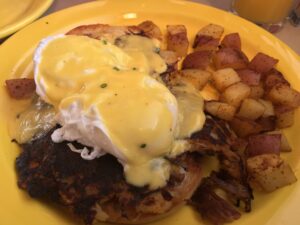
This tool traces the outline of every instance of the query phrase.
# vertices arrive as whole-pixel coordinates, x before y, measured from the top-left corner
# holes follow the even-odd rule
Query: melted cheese
[[[203,110],[204,105],[204,101],[200,93],[191,86],[180,86],[173,88],[173,92],[177,98],[179,114],[178,123],[177,129],[178,128],[177,132],[176,137],[181,139],[190,137],[194,132],[201,130],[204,124],[205,120],[205,116]]]
[[[117,157],[123,166],[126,179],[129,183],[138,186],[148,185],[152,190],[164,186],[170,175],[170,164],[164,157],[181,153],[185,147],[185,142],[176,140],[179,138],[187,138],[194,132],[202,128],[204,122],[203,103],[201,96],[181,91],[176,92],[176,98],[162,83],[155,79],[156,74],[160,74],[166,70],[166,65],[162,59],[157,53],[158,44],[147,38],[138,36],[122,36],[115,45],[103,40],[97,40],[82,36],[66,36],[60,35],[43,40],[35,53],[35,67],[34,76],[37,87],[37,92],[42,99],[56,108],[57,114],[56,120],[62,127],[58,129],[52,134],[52,138],[55,142],[66,141],[76,141],[93,149],[91,153],[87,148],[77,149],[70,145],[71,150],[80,152],[83,158],[90,159],[109,153]]]
[[[44,103],[40,99],[34,98],[32,102],[29,107],[24,110],[19,109],[15,114],[16,114],[15,118],[13,122],[9,124],[9,130],[12,137],[20,144],[25,143],[35,138],[40,137],[56,125],[54,118],[56,113],[53,107]]]

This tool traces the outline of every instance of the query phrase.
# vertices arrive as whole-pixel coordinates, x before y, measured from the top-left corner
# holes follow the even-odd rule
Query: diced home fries
[[[199,87],[207,103],[204,109],[209,113],[219,118],[231,121],[238,136],[246,137],[250,135],[266,131],[271,131],[276,128],[284,128],[292,126],[294,119],[294,111],[300,104],[300,93],[292,88],[281,72],[274,68],[277,64],[279,60],[259,51],[249,62],[247,55],[242,51],[242,41],[238,33],[231,33],[227,34],[222,38],[224,29],[218,25],[210,24],[199,30],[195,37],[193,45],[194,51],[190,53],[183,59],[182,66],[183,70],[190,69],[196,69],[207,70],[213,74],[208,79],[204,79]],[[239,123],[244,129],[238,128]],[[214,94],[209,94],[210,90]]]
[[[225,89],[222,95],[225,102],[226,102],[233,106],[238,107],[239,107],[242,101],[250,95],[250,87],[245,84],[241,82],[239,82],[237,83],[232,85]]]
[[[205,110],[212,115],[228,121],[232,120],[235,114],[236,110],[236,108],[226,103],[219,102],[215,101],[210,101],[205,103]]]
[[[280,152],[291,151],[291,148],[284,134],[275,128],[286,128],[293,125],[295,109],[300,106],[300,93],[292,88],[281,72],[274,68],[277,64],[278,60],[264,53],[259,52],[249,61],[246,55],[243,53],[241,39],[238,33],[230,33],[221,38],[224,31],[217,25],[210,24],[201,29],[197,34],[193,45],[194,51],[185,58],[183,62],[183,68],[200,68],[204,70],[209,70],[212,74],[202,92],[205,97],[205,111],[210,114],[224,120],[228,121],[234,132],[240,137],[245,139],[248,143],[245,153],[250,183],[253,189],[270,192],[292,183],[297,180],[289,165],[280,158]],[[214,98],[207,94],[207,90],[219,94],[220,97]],[[220,43],[218,47],[215,46]]]
[[[221,38],[222,34],[223,36],[224,29],[223,27],[215,24],[209,24],[200,29],[196,35],[195,40],[201,36],[209,36],[216,39]]]
[[[230,68],[237,69],[243,69],[247,67],[248,65],[248,59],[246,55],[241,51],[237,49],[229,48],[220,48],[213,56],[213,61],[216,69]]]
[[[278,84],[272,87],[272,88],[267,95],[267,98],[275,104],[278,105],[284,105],[289,107],[294,108],[298,107],[300,104],[300,95],[298,91],[296,91],[289,86],[284,84]]]
[[[222,48],[223,47],[225,47],[241,50],[241,41],[240,37],[238,33],[233,33],[225,35],[221,43]]]
[[[207,69],[210,64],[212,56],[212,52],[210,51],[196,51],[191,53],[186,56],[182,63],[182,69],[200,69],[204,70]]]
[[[259,51],[250,61],[242,50],[242,43],[239,33],[226,34],[222,40],[224,29],[217,25],[209,24],[198,31],[193,42],[193,51],[184,58],[182,64],[182,70],[176,71],[169,75],[168,83],[172,85],[189,84],[200,90],[205,102],[205,111],[213,116],[229,122],[231,129],[248,144],[244,153],[246,158],[250,183],[253,189],[270,192],[294,182],[296,178],[289,165],[280,158],[280,152],[288,152],[292,150],[284,134],[278,129],[293,126],[295,109],[300,105],[300,93],[292,88],[281,72],[275,68],[279,60]],[[206,75],[205,70],[210,72]]]
[[[250,86],[250,93],[249,97],[255,99],[259,99],[263,97],[265,92],[264,88],[262,84],[261,84],[254,86]]]
[[[225,69],[220,69],[213,73],[213,80],[214,84],[219,91],[223,91],[228,87],[233,84],[240,82],[241,80],[238,74],[231,68],[227,68]]]
[[[237,70],[237,72],[241,79],[244,83],[250,86],[255,86],[260,84],[261,74],[249,69],[240,69],[242,70]]]
[[[260,52],[261,53],[257,53],[257,55],[251,60],[249,64],[249,68],[259,73],[265,73],[271,70],[278,62],[278,60],[265,54]]]
[[[294,110],[289,110],[291,111],[281,112],[283,113],[277,112],[276,113],[276,126],[279,128],[287,128],[293,125],[294,123]]]
[[[259,102],[264,106],[264,110],[265,108],[263,115],[262,113],[262,117],[268,117],[273,116],[275,115],[274,108],[274,107],[271,101],[266,100],[262,99],[258,99],[258,103]]]
[[[183,69],[185,70],[181,70],[175,71],[169,74],[166,83],[170,86],[175,86],[183,84],[189,84],[199,90],[203,89],[203,88],[207,83],[211,75],[209,72],[198,69]]]
[[[281,134],[278,133],[274,134],[267,133],[269,134],[264,134],[254,135],[250,136],[248,140],[247,153],[246,151],[247,157],[252,157],[257,155],[268,154],[274,154],[278,155],[280,154],[280,150]]]
[[[264,113],[266,109],[264,105],[258,101],[254,99],[249,98],[245,98],[247,99],[244,99],[237,114],[238,117],[244,118],[252,120],[255,120],[262,116],[263,116]]]
[[[251,185],[256,189],[268,192],[271,192],[277,189],[293,183],[297,181],[297,179],[294,174],[290,166],[285,162],[276,154],[261,154],[263,155],[258,155],[247,159],[247,168],[249,175],[249,180]]]
[[[182,57],[186,55],[188,50],[189,42],[188,38],[187,37],[187,31],[185,26],[183,25],[168,25],[167,28],[167,50],[170,50],[176,52],[178,57]]]
[[[11,97],[15,99],[22,99],[31,97],[34,94],[36,87],[35,83],[33,79],[23,78],[16,78],[18,79],[14,79],[6,80],[6,85],[8,92],[10,96]]]
[[[257,134],[258,134],[263,131],[263,126],[260,124],[254,121],[247,119],[245,119],[234,117],[229,123],[234,132],[240,137],[244,138],[250,135]]]
[[[269,134],[280,134],[281,136],[280,151],[283,152],[290,152],[292,151],[291,146],[290,146],[286,137],[284,133],[280,130],[277,130],[273,131],[267,133]]]

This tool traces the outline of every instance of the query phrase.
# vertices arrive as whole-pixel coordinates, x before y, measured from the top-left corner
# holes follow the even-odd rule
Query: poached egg
[[[157,52],[159,42],[145,37],[130,35],[123,36],[118,41],[118,46],[105,40],[98,40],[83,36],[65,35],[58,35],[44,39],[35,51],[34,60],[34,76],[37,94],[47,103],[54,106],[56,113],[56,122],[62,126],[53,132],[52,139],[55,143],[64,141],[71,142],[75,141],[87,147],[79,150],[69,142],[70,150],[80,153],[83,159],[91,160],[108,153],[114,155],[123,166],[125,177],[128,183],[137,186],[143,186],[148,185],[150,189],[156,189],[165,185],[170,175],[170,165],[166,157],[175,156],[183,152],[185,148],[183,140],[202,128],[205,118],[203,111],[203,100],[198,92],[178,89],[174,95],[157,77],[168,68]]]

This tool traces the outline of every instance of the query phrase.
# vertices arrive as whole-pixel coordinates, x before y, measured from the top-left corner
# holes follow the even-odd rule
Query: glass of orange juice
[[[282,27],[284,21],[291,11],[294,4],[294,0],[232,0],[232,8],[235,13],[242,17],[260,25],[266,28],[272,32],[272,28],[275,32],[277,31],[273,29]]]

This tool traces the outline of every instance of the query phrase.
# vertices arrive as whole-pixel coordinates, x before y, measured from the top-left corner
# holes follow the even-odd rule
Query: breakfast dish
[[[227,34],[221,39],[225,28],[212,23],[200,29],[195,38],[192,52],[188,53],[189,42],[186,27],[182,25],[167,25],[166,49],[160,44],[164,37],[159,27],[151,21],[145,21],[135,26],[116,26],[97,24],[79,26],[66,33],[48,37],[41,41],[34,54],[34,78],[11,79],[6,81],[7,90],[11,97],[17,99],[32,98],[32,102],[28,109],[22,112],[17,119],[17,132],[13,139],[23,150],[16,163],[19,187],[26,190],[32,197],[50,200],[63,205],[87,224],[93,224],[98,221],[136,224],[150,222],[169,214],[183,205],[188,203],[201,213],[202,217],[217,225],[240,219],[241,214],[233,205],[243,203],[244,212],[251,212],[252,189],[270,192],[295,182],[296,178],[289,165],[280,158],[280,151],[291,151],[290,147],[281,131],[274,129],[293,126],[293,111],[300,105],[300,94],[290,86],[279,71],[274,68],[278,60],[259,52],[250,62],[241,49],[241,41],[238,33]],[[219,165],[204,176],[201,164],[204,156],[215,156]],[[182,58],[182,69],[177,65]],[[218,192],[219,188],[224,192],[221,196]],[[216,95],[207,97],[208,92]]]
[[[39,97],[50,105],[47,108],[60,111],[60,127],[44,136],[43,132],[34,130],[36,123],[31,124],[27,112],[20,116],[20,123],[28,125],[15,141],[25,143],[24,151],[17,161],[17,170],[20,174],[19,185],[33,196],[41,197],[52,196],[51,199],[66,205],[76,214],[80,215],[89,225],[97,220],[124,223],[140,223],[150,221],[162,216],[183,204],[190,197],[201,181],[200,165],[192,153],[177,157],[185,148],[184,138],[201,129],[204,122],[203,99],[195,93],[178,91],[182,96],[179,102],[164,85],[156,80],[158,76],[167,70],[167,66],[159,54],[158,38],[155,42],[148,37],[142,35],[143,30],[138,27],[115,27],[101,24],[78,27],[68,32],[66,36],[51,37],[43,40],[37,49],[34,57],[35,63],[35,82]],[[22,98],[18,92],[24,95],[23,89],[33,90],[29,86],[18,83],[14,85],[14,81],[24,82],[30,79],[8,80],[7,87],[13,97]],[[74,161],[69,169],[62,165],[57,167],[57,162]],[[51,120],[52,111],[50,110],[45,114],[40,116]],[[163,158],[168,154],[173,156],[174,162]],[[57,151],[61,151],[63,155],[58,159]],[[43,105],[39,110],[34,109],[35,113],[44,110]],[[148,21],[139,25],[143,28],[146,23],[154,24]],[[116,158],[102,156],[108,153]],[[41,154],[40,149],[44,149],[46,154]],[[70,185],[61,189],[66,182]],[[183,110],[183,105],[190,107]],[[177,123],[178,115],[182,118]],[[63,104],[66,99],[65,112]],[[66,177],[65,170],[70,172]],[[49,171],[43,167],[54,169]],[[44,104],[37,100],[37,104]],[[51,73],[48,68],[54,69]],[[86,163],[83,159],[91,161]],[[187,112],[190,117],[186,117]]]
[[[12,51],[8,51],[10,43],[22,36],[22,40],[28,40],[25,30],[16,35],[0,48],[0,55],[7,59],[0,73],[9,75],[2,78],[3,88],[0,100],[1,107],[0,118],[9,121],[10,137],[0,128],[3,144],[14,138],[15,142],[2,146],[0,172],[6,181],[2,185],[5,210],[0,213],[2,220],[14,222],[22,218],[23,224],[49,223],[70,224],[79,223],[76,217],[88,224],[100,221],[110,221],[130,223],[140,223],[160,219],[154,224],[206,224],[210,222],[218,224],[234,221],[238,224],[264,223],[271,218],[288,221],[292,218],[294,208],[288,207],[297,201],[296,192],[299,182],[295,182],[295,174],[299,179],[297,167],[297,140],[291,136],[297,127],[297,122],[283,132],[273,127],[291,125],[292,114],[298,119],[298,111],[292,103],[298,101],[297,92],[290,87],[279,71],[289,80],[294,88],[298,88],[291,65],[295,65],[292,52],[284,56],[282,51],[269,51],[267,43],[261,48],[250,45],[260,38],[253,35],[251,43],[245,34],[245,29],[238,29],[232,17],[232,27],[209,16],[206,21],[194,23],[179,14],[172,21],[138,13],[138,19],[110,21],[104,17],[88,21],[83,17],[85,8],[79,7],[81,12],[76,21],[72,10],[73,26],[65,13],[65,25],[55,23],[56,17],[41,20],[37,24],[47,27],[47,33],[40,34],[41,29],[34,24],[27,29],[33,39]],[[139,102],[142,98],[161,106],[159,111],[149,111],[147,118],[155,119],[160,112],[165,123],[181,128],[173,131],[167,142],[153,146],[155,133],[148,136],[131,135],[141,121],[147,121]],[[131,102],[122,96],[131,94],[121,89],[118,75],[126,75],[128,86],[137,93],[134,97],[138,104],[133,106],[139,116],[133,116],[124,109]],[[93,60],[79,61],[80,56],[100,62],[93,65],[94,69],[104,71],[103,75],[95,76],[82,87],[80,76],[92,76],[95,71],[86,68]],[[267,60],[271,72],[262,72],[255,62],[255,56]],[[147,42],[148,50],[138,48],[131,43],[131,39]],[[119,96],[118,111],[105,111],[106,103],[114,104]],[[126,174],[123,168],[140,167],[136,154],[146,166],[140,170],[128,170]],[[101,7],[89,8],[88,18],[98,14]],[[113,119],[124,117],[129,118],[128,123],[113,124]],[[155,166],[157,176],[152,177],[153,171],[149,167],[153,161],[162,163]],[[231,62],[222,60],[222,55],[238,56]],[[271,89],[266,88],[270,81],[279,88],[268,94]],[[288,110],[276,112],[279,104],[289,105]],[[101,110],[99,114],[85,113],[93,104],[96,111]],[[281,113],[295,111],[286,115],[287,120],[278,120]],[[95,136],[103,132],[102,142],[94,142]],[[156,58],[156,63],[150,65],[146,55]],[[139,86],[137,80],[143,77],[147,85]],[[281,205],[286,209],[273,215],[273,212]],[[133,152],[129,154],[123,150],[131,144]],[[126,56],[138,55],[137,60],[131,61]],[[72,103],[80,100],[84,104],[71,107]],[[34,57],[27,51],[30,47],[34,52]],[[104,143],[111,143],[110,148],[104,148]],[[146,175],[142,177],[136,176],[141,171]],[[194,122],[182,122],[185,117]],[[16,178],[20,188],[26,191],[17,190]],[[205,121],[201,120],[203,111],[205,111]],[[79,50],[84,45],[89,51]],[[147,90],[150,84],[154,85],[152,90]],[[168,151],[162,151],[166,146],[170,146]],[[140,22],[151,18],[152,22]],[[268,170],[262,170],[262,162]],[[180,207],[185,203],[192,207]],[[35,61],[34,68],[31,64],[33,57]],[[265,34],[268,40],[276,41]],[[153,29],[157,23],[160,29]],[[201,57],[201,63],[194,58]],[[286,94],[282,99],[282,89]],[[291,216],[283,216],[284,211]],[[75,51],[79,54],[71,54],[67,54]],[[287,66],[286,58],[291,62]],[[39,92],[34,92],[39,85]],[[161,61],[165,66],[159,67]],[[144,157],[151,151],[152,155]],[[16,170],[12,169],[15,162]],[[211,56],[213,61],[207,60]],[[69,76],[70,72],[76,76]],[[161,126],[162,131],[167,129]]]

